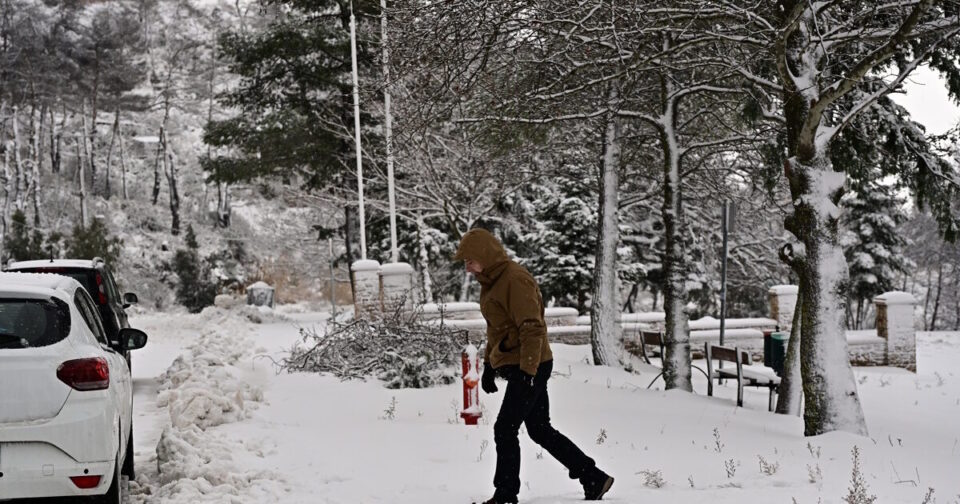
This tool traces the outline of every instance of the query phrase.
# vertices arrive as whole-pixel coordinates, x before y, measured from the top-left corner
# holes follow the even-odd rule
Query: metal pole
[[[350,30],[352,65],[353,91],[356,154],[358,189],[359,211],[360,242],[361,246],[361,258],[366,260],[367,256],[366,250],[365,227],[365,213],[363,187],[362,154],[360,135],[360,116],[358,82],[358,73],[356,39],[356,23],[353,11],[353,5],[351,0]]]
[[[721,286],[720,329],[719,343],[723,347],[725,332],[726,304],[726,287],[727,265],[728,252],[729,202],[724,202],[723,208],[722,229],[723,244],[722,255],[721,278]]]
[[[336,280],[334,263],[335,259],[333,251],[333,245],[332,238],[328,238],[329,256],[330,282],[330,296],[332,307],[332,317],[335,318],[337,314],[336,293]]]
[[[384,82],[385,132],[387,169],[391,248],[391,261],[394,263],[398,262],[395,197],[394,164],[392,145],[392,125],[391,96],[390,91],[391,87],[389,61],[389,53],[386,8],[386,0],[381,0],[381,36]]]

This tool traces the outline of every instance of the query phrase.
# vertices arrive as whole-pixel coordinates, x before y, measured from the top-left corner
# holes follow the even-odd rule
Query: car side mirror
[[[146,345],[148,338],[147,334],[139,329],[129,328],[124,328],[119,331],[120,346],[125,351],[141,349]]]
[[[136,294],[128,292],[128,293],[123,294],[123,308],[127,308],[132,305],[138,303],[138,298]]]

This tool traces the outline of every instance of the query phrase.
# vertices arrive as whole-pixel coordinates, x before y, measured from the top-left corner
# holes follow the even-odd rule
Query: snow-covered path
[[[277,374],[271,361],[256,354],[280,358],[298,337],[297,325],[321,322],[322,314],[288,314],[291,319],[251,325],[239,314],[229,321],[203,320],[198,316],[159,316],[136,320],[151,336],[151,343],[135,359],[137,461],[140,478],[132,490],[133,502],[435,503],[454,504],[489,498],[494,459],[492,424],[502,393],[481,397],[486,411],[479,427],[469,429],[458,420],[460,385],[423,390],[389,390],[374,382],[342,382],[329,376]],[[748,391],[747,408],[734,408],[731,387],[723,390],[720,398],[704,398],[705,382],[695,381],[696,395],[645,389],[653,375],[638,376],[588,365],[589,347],[555,345],[556,374],[550,383],[552,419],[557,426],[618,479],[607,500],[614,502],[756,502],[841,503],[851,482],[851,447],[859,446],[866,485],[883,502],[921,503],[930,486],[938,503],[960,504],[960,374],[953,367],[960,358],[960,333],[921,334],[917,375],[892,368],[857,368],[856,373],[872,438],[837,433],[804,439],[801,420],[767,413],[765,391]],[[252,350],[226,369],[239,380],[264,394],[240,419],[207,428],[203,434],[228,461],[214,477],[238,483],[234,492],[217,485],[168,485],[160,492],[156,446],[170,419],[166,408],[156,407],[157,378],[209,323],[227,326],[226,337],[236,337]],[[523,458],[521,502],[537,504],[580,501],[582,494],[560,465],[521,435]]]

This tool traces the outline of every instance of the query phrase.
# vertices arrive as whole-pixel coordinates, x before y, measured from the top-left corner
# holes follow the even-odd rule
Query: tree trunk
[[[620,105],[617,85],[615,81],[610,86],[608,98],[609,112],[606,123],[600,181],[599,210],[599,224],[594,274],[593,291],[591,306],[591,343],[594,365],[622,365],[623,348],[619,320],[619,307],[616,264],[616,251],[619,240],[618,211],[619,172],[621,156],[621,124],[615,114]]]
[[[19,121],[18,106],[12,108],[13,151],[14,163],[14,177],[15,181],[14,188],[14,203],[16,210],[23,212],[25,208],[26,189],[25,186],[25,167],[23,167],[20,151],[21,147],[21,141],[19,133]]]
[[[429,269],[429,254],[424,239],[424,223],[422,218],[419,214],[417,222],[418,226],[419,258],[421,274],[421,281],[424,303],[429,303],[433,301],[432,280]]]
[[[929,329],[931,331],[936,331],[936,324],[938,316],[942,290],[943,268],[943,259],[942,246],[939,254],[938,252],[938,266],[937,285],[933,311]]]
[[[90,188],[93,195],[97,195],[97,167],[96,163],[98,98],[100,78],[100,51],[98,47],[95,47],[94,76],[91,101],[91,127],[89,131],[89,149],[88,153],[89,157],[91,182]]]
[[[836,205],[842,193],[846,174],[834,171],[829,159],[822,151],[805,164],[793,157],[787,161],[786,169],[794,204],[794,213],[785,218],[785,228],[796,236],[803,245],[804,253],[791,264],[800,279],[800,296],[802,303],[800,350],[804,397],[805,434],[811,436],[837,430],[868,435],[853,372],[849,362],[844,318],[847,301],[848,269],[839,237],[838,226],[840,211]]]
[[[171,226],[171,233],[175,236],[179,235],[180,231],[180,202],[178,190],[177,167],[174,160],[174,156],[168,145],[166,136],[163,141],[164,160],[165,158],[164,171],[168,182],[169,196],[169,205],[171,212],[172,223]]]
[[[3,149],[3,156],[2,172],[0,172],[2,176],[2,184],[4,191],[4,199],[2,211],[0,214],[0,249],[2,249],[3,243],[3,238],[6,237],[11,196],[13,191],[13,177],[10,171],[10,149]],[[7,107],[5,101],[0,101],[0,118],[4,115]]]
[[[462,274],[462,278],[461,287],[458,299],[459,302],[464,302],[468,301],[468,299],[471,283],[471,275],[464,271]]]
[[[49,111],[50,129],[49,135],[50,145],[51,173],[57,174],[60,172],[61,158],[60,148],[62,128],[58,129],[56,125],[54,107],[50,107]]]
[[[778,400],[775,411],[780,414],[793,415],[799,415],[801,410],[802,389],[803,385],[802,381],[800,355],[801,351],[801,327],[802,298],[798,295],[796,303],[787,351],[785,358],[781,384],[778,389]]]
[[[931,276],[932,275],[928,266],[926,269],[927,276],[926,289],[923,312],[923,324],[925,332],[930,330],[928,312],[929,314],[929,304],[931,297],[932,290],[930,287],[932,279]]]
[[[104,196],[108,201],[111,197],[111,176],[112,160],[116,139],[119,129],[119,121],[120,113],[119,108],[117,108],[113,127],[111,133],[110,143],[109,144],[105,169],[105,191]]]
[[[126,170],[124,146],[122,131],[122,126],[117,122],[117,132],[121,173],[121,185],[122,197],[124,200],[128,200],[128,195],[126,179]]]
[[[660,141],[663,152],[664,196],[662,210],[665,238],[665,249],[663,261],[664,280],[663,299],[665,315],[665,355],[663,360],[665,388],[692,391],[691,350],[687,325],[687,315],[684,310],[687,297],[682,232],[683,228],[682,185],[680,171],[680,155],[675,131],[676,115],[675,102],[668,98],[673,94],[670,79],[662,78],[662,103],[666,104],[663,113],[664,125],[660,130]]]
[[[344,209],[344,215],[345,219],[344,228],[345,252],[348,265],[348,276],[350,280],[351,290],[351,299],[356,299],[355,284],[354,277],[352,273],[352,267],[354,260],[352,248],[351,219],[351,208],[348,203]]]
[[[2,238],[6,237],[7,228],[9,213],[9,208],[11,199],[13,180],[9,167],[9,150],[5,148],[3,155],[3,172],[4,202],[2,212],[0,215],[0,249],[3,244]]]
[[[87,221],[87,217],[86,194],[85,183],[84,162],[85,158],[81,150],[81,142],[85,144],[84,135],[82,134],[75,137],[78,165],[79,192],[78,193],[80,205],[80,222],[81,228],[85,229]]]
[[[164,139],[165,133],[163,124],[160,126],[159,139],[154,169],[154,181],[152,193],[152,204],[155,205],[157,204],[161,188],[161,176],[160,172],[162,163],[165,163],[164,159]]]
[[[34,227],[39,229],[41,222],[41,197],[40,185],[41,179],[40,174],[41,158],[42,160],[41,141],[45,118],[45,110],[41,109],[36,126],[32,133],[32,146],[33,161],[31,183],[31,191],[34,214]],[[30,123],[34,123],[32,117]]]
[[[228,182],[217,182],[218,197],[217,216],[218,225],[223,228],[229,228],[231,221],[231,206],[230,201],[231,197]]]
[[[631,313],[635,313],[635,308],[636,298],[639,293],[639,283],[634,283],[621,311]]]
[[[955,318],[954,323],[953,330],[960,331],[960,278],[955,277],[956,287],[954,296],[955,302]]]
[[[84,107],[84,103],[81,101],[81,127],[82,131],[81,138],[84,155],[87,160],[92,159],[88,143],[86,119]],[[84,166],[83,158],[79,164],[81,169],[79,173],[81,178],[83,178],[85,171],[83,170]],[[91,188],[96,187],[92,182]],[[91,166],[91,172],[93,169]]]

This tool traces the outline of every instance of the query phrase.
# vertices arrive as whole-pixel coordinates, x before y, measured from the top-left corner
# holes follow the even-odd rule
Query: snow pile
[[[284,491],[282,478],[269,471],[244,471],[237,468],[235,458],[248,450],[242,441],[231,439],[211,430],[215,426],[244,421],[263,400],[262,390],[250,385],[240,377],[239,363],[252,357],[254,347],[249,323],[236,315],[243,310],[224,310],[217,308],[206,310],[198,317],[204,324],[200,334],[161,376],[156,406],[168,409],[170,423],[163,431],[156,449],[159,481],[148,481],[142,476],[135,486],[134,501],[185,502],[259,502],[275,501]]]
[[[255,324],[287,322],[291,320],[289,317],[267,306],[255,306],[243,304],[237,304],[229,307],[219,306],[210,306],[204,309],[200,314],[200,319],[205,322],[208,322],[223,318],[230,318],[237,314],[241,315],[246,320]]]
[[[242,420],[255,403],[262,401],[262,392],[237,379],[228,367],[249,353],[250,339],[238,342],[231,341],[216,332],[202,335],[197,342],[188,349],[188,353],[177,358],[163,376],[157,403],[158,407],[168,407],[171,421],[175,427],[199,426],[204,429],[213,426]]]

